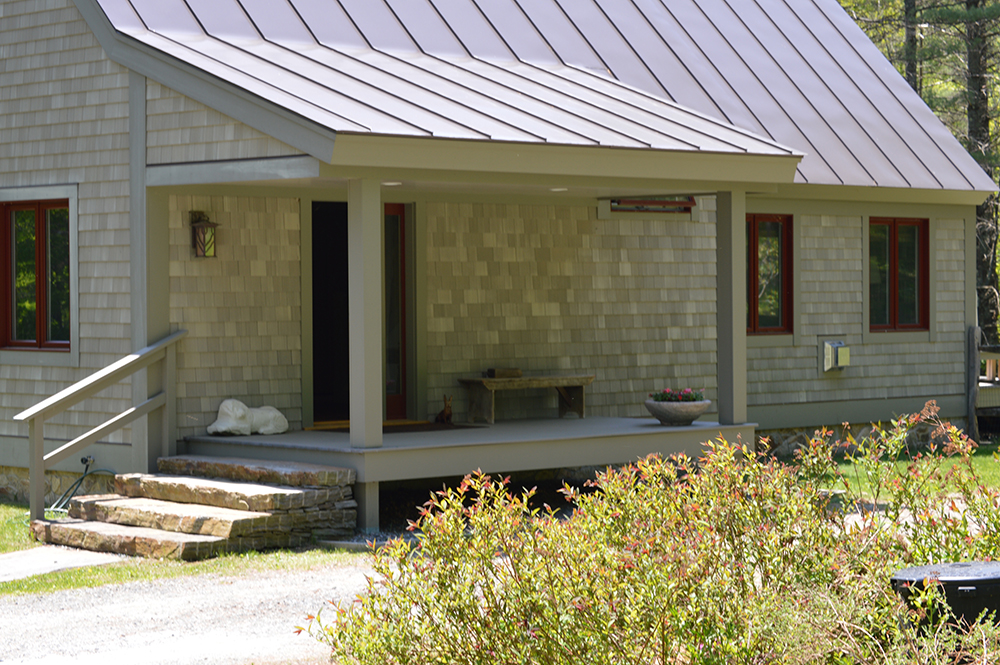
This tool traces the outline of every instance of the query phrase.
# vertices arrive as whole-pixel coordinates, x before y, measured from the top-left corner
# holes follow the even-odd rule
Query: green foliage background
[[[1000,3],[996,0],[840,0],[841,4],[990,176],[994,177],[999,162],[997,138],[1000,133],[1000,77]],[[992,196],[977,208],[977,289],[979,304],[979,322],[987,344],[1000,345],[1000,293],[997,268],[998,231],[996,197]]]
[[[917,46],[914,55],[917,73],[916,90],[937,115],[979,160],[978,150],[970,142],[967,113],[968,109],[967,81],[968,75],[967,26],[970,21],[982,23],[987,39],[989,71],[988,83],[990,137],[994,139],[982,152],[982,163],[990,167],[998,166],[995,138],[1000,130],[998,107],[1000,81],[997,77],[1000,61],[997,42],[1000,25],[1000,1],[984,0],[975,3],[934,0],[914,0]],[[905,38],[906,23],[903,0],[839,0],[841,4],[894,66],[905,78],[907,57]]]

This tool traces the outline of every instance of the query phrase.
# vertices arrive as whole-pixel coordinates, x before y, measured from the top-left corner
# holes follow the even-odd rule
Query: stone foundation
[[[0,500],[17,502],[27,504],[29,500],[29,477],[28,468],[0,466]],[[83,473],[48,471],[45,475],[45,506],[51,506]],[[114,475],[96,472],[87,476],[75,495],[102,494],[114,491]]]
[[[770,430],[757,430],[757,452],[765,452],[779,459],[789,459],[794,457],[796,451],[806,445],[817,432],[817,427]],[[937,425],[922,423],[911,429],[906,442],[907,449],[913,451],[927,450],[933,445],[942,446],[948,437],[933,434]],[[870,423],[864,424],[848,424],[849,432],[858,443],[870,435],[874,429]],[[846,431],[843,425],[826,428],[833,432],[831,436],[834,442],[842,442],[846,440]],[[957,419],[951,423],[964,431],[965,419]],[[846,443],[843,448],[844,454],[856,452],[856,448]],[[891,423],[884,423],[883,428],[887,430],[891,428]]]
[[[157,464],[160,473],[177,475],[224,479],[237,481],[284,486],[316,487],[352,486],[356,481],[356,472],[352,469],[297,462],[264,461],[247,459],[190,455],[180,455],[172,457],[159,458]]]

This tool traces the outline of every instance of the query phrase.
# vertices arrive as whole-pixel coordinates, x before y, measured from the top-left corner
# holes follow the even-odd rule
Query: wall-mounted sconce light
[[[215,234],[215,230],[218,224],[214,223],[209,220],[208,214],[202,211],[190,211],[190,222],[192,230],[192,245],[196,257],[216,257]]]

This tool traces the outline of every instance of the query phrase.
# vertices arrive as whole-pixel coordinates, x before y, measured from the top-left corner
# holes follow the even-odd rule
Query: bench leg
[[[481,385],[477,385],[473,384],[468,386],[469,406],[468,419],[470,423],[474,423],[477,419],[481,419],[490,424],[494,424],[495,418],[495,406],[494,391],[488,389]]]
[[[580,418],[585,418],[585,390],[583,386],[568,386],[564,387],[555,387],[559,395],[559,415],[561,419],[569,412],[577,413]]]

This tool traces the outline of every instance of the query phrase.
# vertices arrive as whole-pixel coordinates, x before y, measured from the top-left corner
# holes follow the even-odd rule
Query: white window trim
[[[8,203],[12,202],[61,199],[67,199],[69,207],[71,276],[70,281],[70,351],[0,349],[0,365],[44,366],[51,367],[79,367],[79,257],[78,234],[78,186],[74,184],[30,187],[0,188],[0,202]]]

